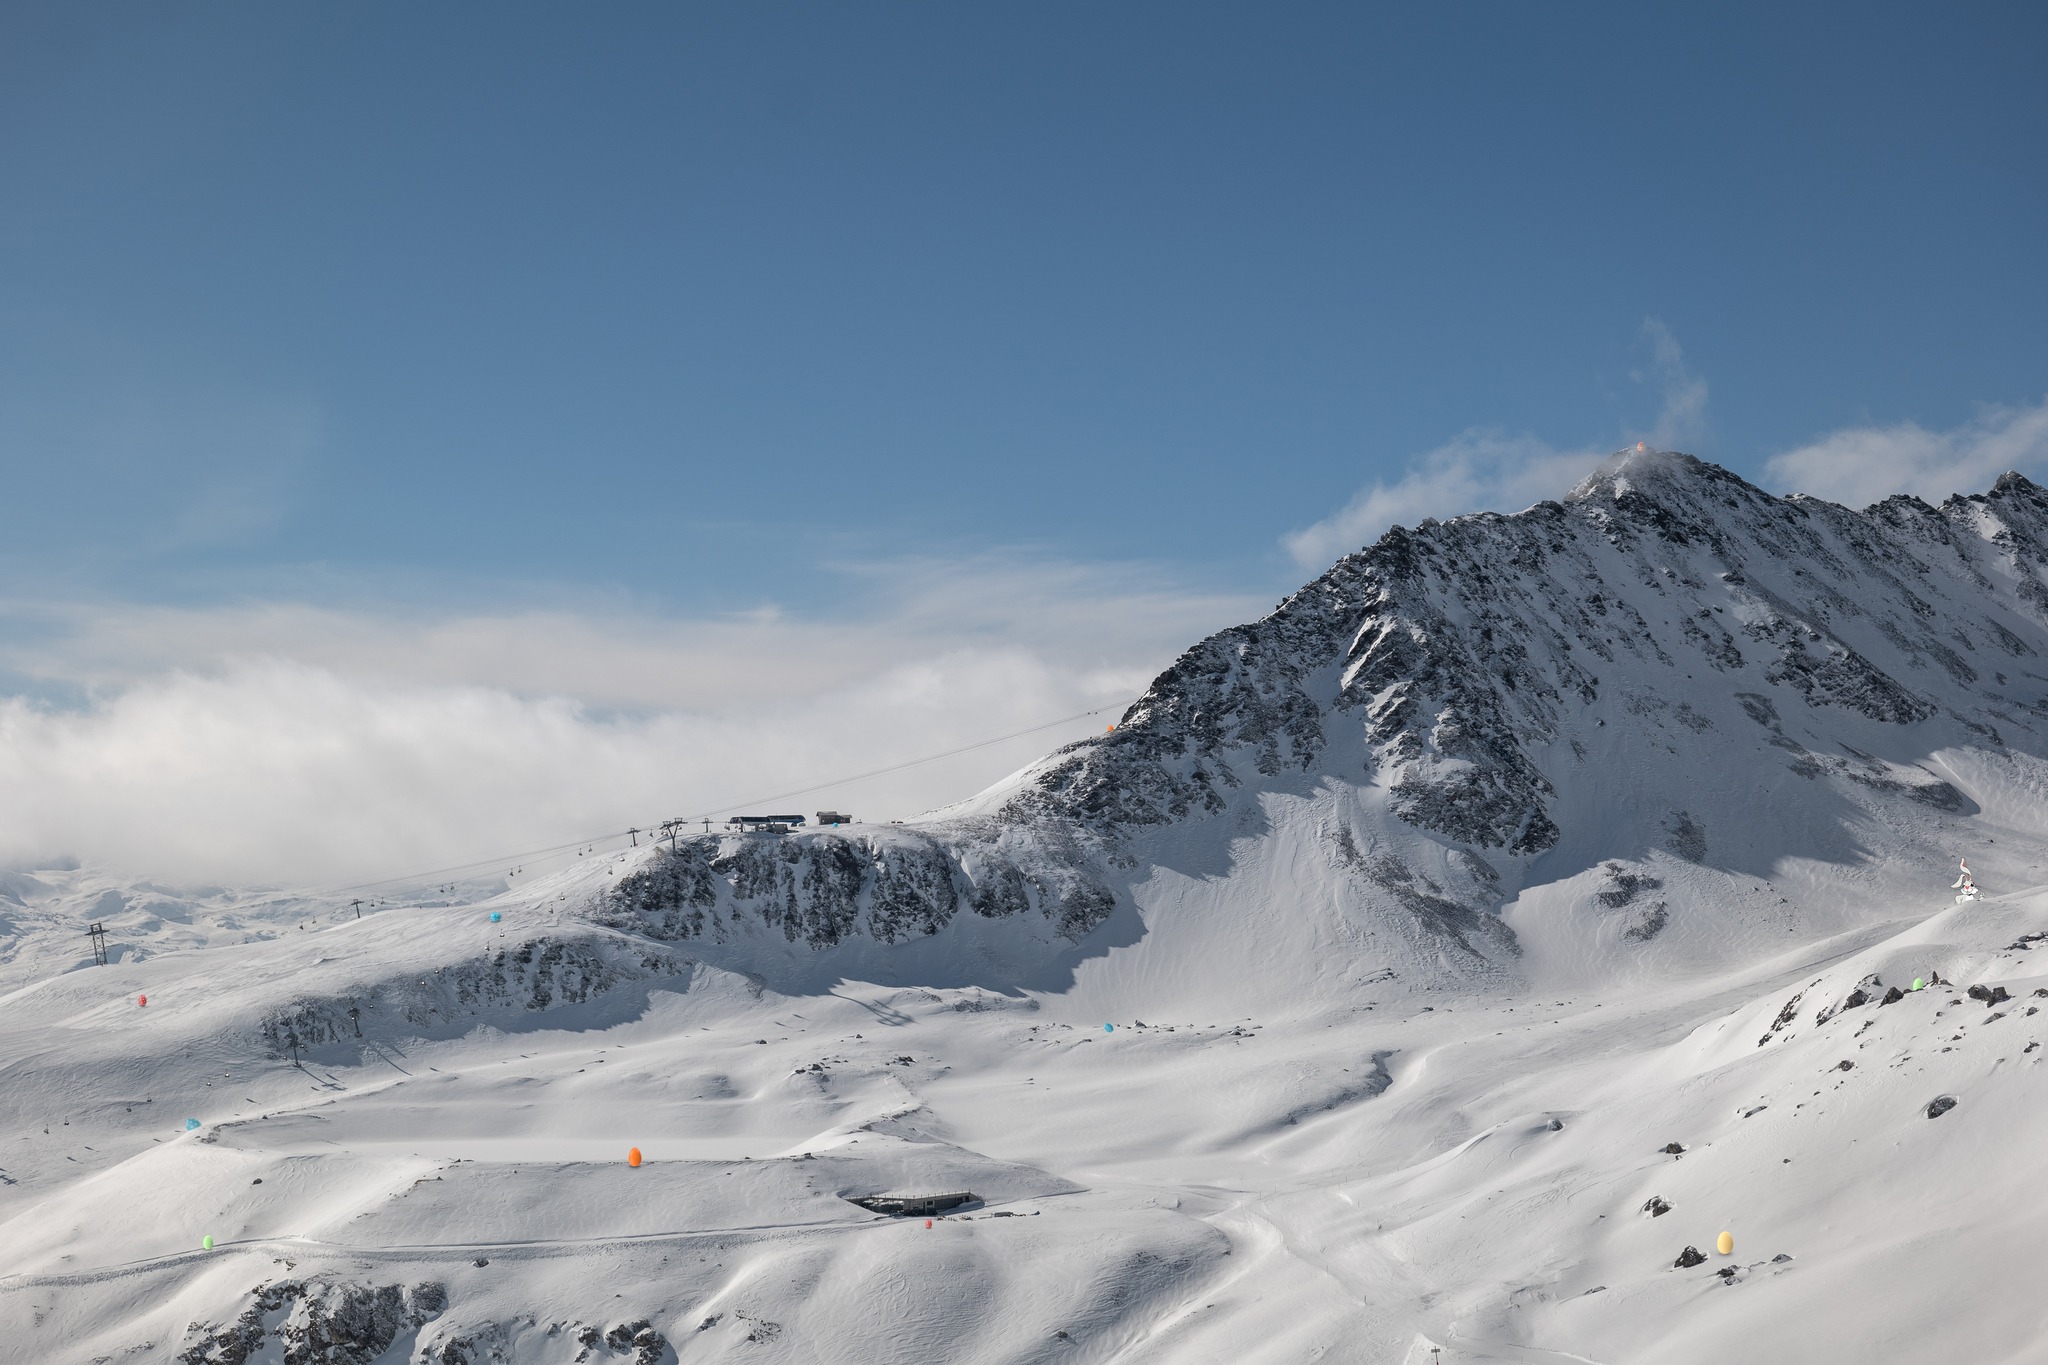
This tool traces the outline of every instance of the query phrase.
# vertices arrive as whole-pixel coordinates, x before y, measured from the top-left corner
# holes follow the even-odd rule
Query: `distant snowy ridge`
[[[1012,922],[1047,954],[1088,939],[1121,904],[1138,903],[1166,844],[1206,829],[1220,843],[1271,836],[1275,819],[1313,819],[1343,911],[1394,924],[1425,957],[1436,943],[1475,965],[1513,960],[1518,942],[1495,912],[1527,890],[1581,878],[1590,903],[1615,908],[1616,886],[1660,880],[1641,866],[1651,854],[1755,877],[1787,858],[1839,862],[1858,842],[1841,831],[1875,822],[1895,828],[1897,851],[1946,862],[1942,820],[1976,815],[1988,789],[2041,791],[2048,685],[2048,493],[2017,474],[1936,508],[1904,495],[1859,512],[1807,497],[1777,497],[1690,455],[1631,450],[1613,458],[1562,501],[1392,530],[1252,623],[1220,632],[1183,653],[1110,732],[1067,746],[985,796],[911,826],[805,831],[784,838],[695,836],[656,856],[604,898],[601,920],[666,940],[773,941],[820,951],[860,939],[882,946],[945,933],[963,915]],[[1647,943],[1670,917],[1646,902],[1618,934]],[[1900,800],[1934,819],[1900,822]]]

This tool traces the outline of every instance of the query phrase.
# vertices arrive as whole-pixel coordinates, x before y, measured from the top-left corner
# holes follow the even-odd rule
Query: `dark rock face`
[[[1765,1034],[1758,1041],[1759,1048],[1769,1042],[1773,1037],[1793,1023],[1797,1018],[1804,991],[1796,994],[1786,1002]]]
[[[671,849],[619,881],[607,899],[611,917],[631,922],[634,927],[658,939],[670,941],[702,935],[706,926],[706,913],[718,904],[718,876],[711,866],[717,850],[714,842],[706,839],[677,840]]]
[[[1325,749],[1333,720],[1360,721],[1404,820],[1478,847],[1528,854],[1553,846],[1559,834],[1541,802],[1553,790],[1509,726],[1499,694],[1520,691],[1541,708],[1561,700],[1557,680],[1535,666],[1514,619],[1517,605],[1505,584],[1476,574],[1446,578],[1446,565],[1488,539],[1509,519],[1476,518],[1411,532],[1397,527],[1371,549],[1349,556],[1259,622],[1222,632],[1188,651],[1159,678],[1110,735],[1069,747],[1003,808],[1004,818],[1063,817],[1101,835],[1223,810],[1225,794],[1247,781],[1312,770]],[[1592,684],[1574,668],[1566,683],[1590,690]],[[1431,589],[1446,585],[1463,600],[1442,600]],[[1512,557],[1528,546],[1489,547]]]
[[[903,846],[879,851],[875,861],[870,929],[874,936],[886,944],[915,933],[933,934],[949,922],[960,904],[953,865],[938,847],[929,844]]]
[[[1647,1213],[1652,1217],[1659,1217],[1671,1211],[1672,1205],[1661,1196],[1654,1196],[1642,1206],[1641,1211]]]
[[[1686,861],[1698,864],[1706,862],[1708,847],[1705,828],[1686,812],[1680,811],[1675,814],[1667,827],[1671,842],[1671,850]]]
[[[1694,1247],[1687,1245],[1673,1263],[1674,1268],[1684,1269],[1693,1267],[1704,1263],[1707,1258]]]
[[[681,838],[616,883],[590,914],[597,923],[667,941],[713,938],[737,923],[764,926],[812,949],[829,949],[857,935],[887,944],[937,934],[951,923],[964,904],[985,919],[1038,914],[1065,938],[1082,938],[1115,910],[1116,896],[1091,872],[1089,852],[1040,831],[1006,849],[1000,839],[981,844],[944,840],[918,830],[896,829],[868,834],[817,833],[803,836],[701,835]]]
[[[273,1058],[325,1046],[360,1048],[365,1023],[381,1032],[459,1030],[485,1014],[506,1011],[541,1011],[590,1001],[622,989],[640,988],[689,973],[693,963],[643,943],[601,934],[582,937],[543,936],[497,950],[490,955],[438,969],[430,975],[365,984],[357,993],[341,998],[302,999],[262,1023],[259,1037]]]
[[[646,1318],[605,1328],[576,1322],[552,1323],[545,1331],[548,1338],[564,1337],[578,1348],[573,1358],[559,1352],[559,1346],[534,1359],[572,1360],[579,1365],[655,1365],[676,1359],[669,1341]],[[439,1340],[423,1345],[418,1358],[422,1365],[478,1365],[530,1358],[505,1322],[485,1322],[478,1325],[461,1327]]]
[[[1241,782],[1316,765],[1335,722],[1361,721],[1372,768],[1389,778],[1400,817],[1455,841],[1522,854],[1549,848],[1559,836],[1546,808],[1554,788],[1533,757],[1571,708],[1600,698],[1606,672],[1664,678],[1690,670],[1756,678],[1773,689],[1730,690],[1753,721],[1775,730],[1786,705],[1842,709],[1891,726],[1925,721],[1941,707],[1912,685],[1930,667],[1953,689],[1980,682],[1955,649],[1974,636],[2012,653],[2039,653],[2012,625],[2040,630],[2048,616],[2048,591],[2024,575],[2008,590],[1981,558],[2048,565],[2048,494],[2025,479],[2003,480],[1989,497],[1953,498],[1941,510],[1894,501],[1860,512],[1811,499],[1774,497],[1719,468],[1681,454],[1629,452],[1612,460],[1561,503],[1543,503],[1515,516],[1480,515],[1392,530],[1374,546],[1345,558],[1261,621],[1222,632],[1183,654],[1109,735],[1070,746],[1005,807],[1012,819],[1049,813],[1099,831],[1166,822],[1222,807],[1224,794]],[[1614,587],[1632,580],[1656,587],[1676,624],[1646,620]],[[1674,852],[1693,862],[1705,858],[1705,830],[1683,812],[1673,820]],[[1962,795],[1934,780],[1913,785],[1912,798],[1947,809]],[[1987,512],[2004,526],[2002,545],[1981,553],[1975,525]],[[1711,723],[1679,706],[1671,717],[1694,731]]]
[[[603,1337],[604,1343],[615,1351],[624,1351],[630,1349],[634,1352],[634,1365],[657,1365],[669,1348],[669,1342],[643,1318],[638,1321],[612,1327]]]
[[[1649,904],[1636,913],[1636,918],[1623,930],[1622,937],[1626,940],[1637,942],[1646,942],[1653,938],[1667,926],[1669,917],[1667,904],[1661,901]]]
[[[368,1365],[389,1350],[402,1332],[414,1331],[447,1309],[447,1292],[438,1284],[368,1286],[283,1280],[254,1290],[250,1304],[235,1322],[224,1327],[194,1323],[188,1330],[188,1344],[178,1358],[182,1365],[241,1365],[274,1346],[285,1365]]]
[[[1520,951],[1511,932],[1498,918],[1445,894],[1446,888],[1422,875],[1391,854],[1368,857],[1359,848],[1351,830],[1339,828],[1330,842],[1337,862],[1408,915],[1412,923],[1427,930],[1432,936],[1478,958],[1482,944],[1508,956]],[[1474,856],[1469,863],[1483,883],[1490,882],[1498,875]]]
[[[1617,861],[1606,864],[1609,883],[1607,888],[1597,893],[1596,898],[1606,908],[1617,909],[1630,905],[1643,891],[1662,889],[1662,879],[1628,872]]]
[[[1929,1102],[1925,1109],[1928,1119],[1935,1119],[1955,1108],[1958,1102],[1953,1096],[1943,1095]]]

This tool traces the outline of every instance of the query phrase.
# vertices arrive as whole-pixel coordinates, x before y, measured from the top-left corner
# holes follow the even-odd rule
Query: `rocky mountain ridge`
[[[1224,844],[1258,828],[1277,800],[1342,790],[1351,813],[1321,816],[1331,866],[1349,871],[1359,912],[1386,915],[1475,957],[1512,956],[1515,940],[1493,917],[1522,891],[1603,868],[1606,907],[1651,849],[1686,863],[1754,873],[1786,858],[1838,858],[1841,827],[1879,820],[1901,799],[1932,815],[1963,819],[1981,810],[1964,770],[2039,790],[2048,704],[2048,492],[2017,474],[1936,508],[1902,495],[1859,512],[1805,496],[1777,497],[1691,455],[1641,450],[1616,455],[1561,501],[1391,530],[1372,546],[1342,559],[1259,621],[1222,631],[1184,652],[1110,732],[1067,746],[981,798],[911,825],[770,837],[689,836],[621,881],[597,912],[605,923],[662,939],[722,942],[765,936],[817,951],[862,938],[886,945],[943,933],[963,914],[1016,924],[1050,951],[1088,938],[1150,877],[1162,841],[1200,828]],[[1690,809],[1681,770],[1696,762],[1783,819],[1751,847],[1718,847],[1714,836],[1756,813]],[[1660,789],[1639,810],[1596,812],[1617,780]],[[1640,915],[1625,931],[1644,941],[1658,932]]]

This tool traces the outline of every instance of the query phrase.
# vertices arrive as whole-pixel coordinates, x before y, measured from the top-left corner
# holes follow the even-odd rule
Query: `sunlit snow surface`
[[[618,865],[571,870],[480,907],[388,908],[270,937],[51,975],[0,1000],[6,1139],[0,1162],[0,1351],[21,1361],[174,1360],[235,1323],[259,1285],[444,1287],[444,1308],[402,1310],[384,1361],[634,1359],[639,1348],[578,1339],[644,1320],[680,1359],[805,1361],[1240,1360],[1485,1360],[1707,1361],[1740,1346],[1756,1359],[1843,1358],[1935,1333],[1961,1355],[2016,1359],[2042,1343],[2027,1257],[2043,1216],[2030,1192],[2044,1105],[2032,949],[2006,946],[2048,928],[2048,894],[2011,894],[1959,908],[1900,903],[1855,932],[1786,946],[1738,971],[1594,991],[1310,988],[1246,1014],[1227,1011],[1213,970],[1262,971],[1248,941],[1184,898],[1177,943],[1121,949],[1085,963],[1062,995],[857,985],[792,999],[700,963],[636,976],[643,949],[555,910],[598,888]],[[398,981],[453,1002],[462,981],[527,943],[568,939],[619,965],[616,982],[558,1010],[488,1003],[424,1026],[365,1011],[364,1039],[266,1057],[258,1021],[306,998],[364,999]],[[979,1201],[935,1220],[876,1217],[841,1196],[958,1191]],[[1872,972],[1889,986],[1937,971],[1954,987],[1838,1009]],[[1989,1007],[1963,993],[1981,980],[2013,997]],[[266,1333],[258,1360],[284,1360],[282,1338]],[[1688,1244],[1708,1254],[1697,1268],[1671,1266]]]

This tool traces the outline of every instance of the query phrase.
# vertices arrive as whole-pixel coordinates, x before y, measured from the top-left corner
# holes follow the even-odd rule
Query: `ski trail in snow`
[[[1519,1362],[1533,1362],[1537,1365],[1550,1365],[1555,1362],[1571,1362],[1575,1365],[1604,1365],[1592,1358],[1565,1351],[1464,1337],[1447,1331],[1442,1338],[1442,1343],[1468,1353],[1468,1359],[1481,1361],[1500,1360]],[[1446,1356],[1443,1365],[1453,1365],[1457,1356]]]
[[[363,1246],[304,1237],[258,1238],[218,1241],[212,1249],[187,1251],[59,1275],[21,1275],[0,1277],[0,1291],[102,1283],[163,1269],[200,1263],[226,1252],[292,1251],[302,1256],[319,1254],[341,1259],[393,1262],[432,1261],[481,1253],[517,1258],[524,1256],[554,1256],[670,1242],[683,1243],[726,1236],[784,1237],[821,1231],[852,1232],[876,1230],[899,1224],[903,1220],[878,1218],[858,1222],[835,1219],[574,1238]]]

